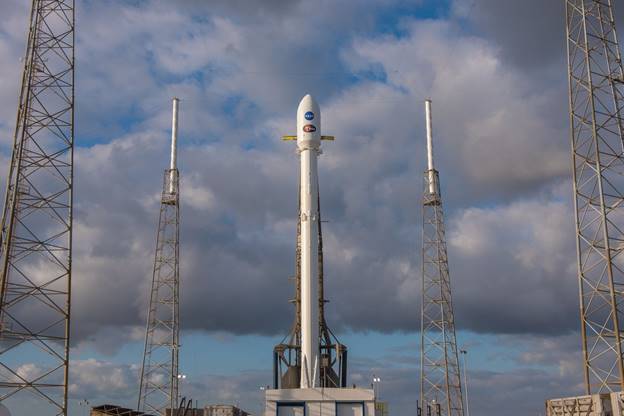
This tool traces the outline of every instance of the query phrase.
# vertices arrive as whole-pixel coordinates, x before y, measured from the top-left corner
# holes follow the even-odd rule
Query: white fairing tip
[[[321,142],[321,115],[319,106],[311,95],[307,94],[302,99],[299,104],[297,112],[297,144],[300,150],[315,149],[319,149]]]

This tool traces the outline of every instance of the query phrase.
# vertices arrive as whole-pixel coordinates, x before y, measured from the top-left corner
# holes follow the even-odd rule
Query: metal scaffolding
[[[147,321],[145,345],[141,374],[138,407],[139,411],[165,416],[167,408],[176,410],[178,401],[179,324],[179,173],[175,162],[176,154],[177,108],[178,99],[173,99],[174,110],[172,140],[172,158],[171,169],[165,170],[162,195],[150,301]]]
[[[621,55],[617,40],[612,4],[611,0],[566,0],[566,27],[567,39],[571,136],[576,220],[579,288],[584,361],[584,376],[588,394],[624,390],[624,368],[622,352],[622,309],[624,282],[624,266],[622,252],[624,248],[624,124],[622,118],[624,102],[624,82]]]
[[[421,353],[420,404],[423,409],[431,409],[439,412],[440,416],[464,416],[461,380],[452,301],[443,213],[438,171],[433,168],[433,161],[431,141],[431,126],[430,109],[431,101],[427,99],[427,125],[429,168],[424,174],[422,249],[422,292],[421,315]]]
[[[12,154],[8,175],[0,240],[0,403],[28,412],[28,406],[46,414],[67,415],[68,369],[69,361],[72,239],[74,118],[74,0],[32,0],[32,6]]]

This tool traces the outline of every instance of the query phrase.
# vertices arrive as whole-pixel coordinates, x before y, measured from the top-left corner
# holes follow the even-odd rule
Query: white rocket
[[[334,140],[333,136],[321,136],[321,115],[319,107],[315,100],[308,94],[300,101],[297,112],[297,136],[284,136],[283,140],[296,140],[300,159],[300,215],[301,229],[300,233],[301,243],[301,286],[300,290],[301,308],[301,367],[300,388],[306,388],[319,387],[320,371],[319,307],[319,222],[318,201],[319,195],[317,159],[321,151],[321,140]]]
[[[300,156],[300,181],[301,259],[301,375],[300,384],[301,388],[311,388],[319,386],[319,363],[320,359],[319,340],[319,312],[318,291],[319,285],[318,252],[319,219],[318,204],[319,193],[317,163],[321,142],[321,116],[319,106],[310,95],[306,95],[300,102],[297,112],[297,144]]]

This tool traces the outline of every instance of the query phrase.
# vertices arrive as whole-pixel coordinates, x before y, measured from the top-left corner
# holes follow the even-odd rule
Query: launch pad
[[[360,416],[373,416],[375,412],[375,397],[373,389],[349,388],[307,388],[305,389],[275,389],[266,391],[266,399],[265,416]]]
[[[606,393],[571,397],[552,399],[546,401],[546,416],[612,416],[624,414],[624,392],[613,392],[611,393]]]

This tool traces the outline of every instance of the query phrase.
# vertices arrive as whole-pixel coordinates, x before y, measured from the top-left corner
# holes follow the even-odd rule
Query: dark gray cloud
[[[555,191],[535,200],[517,202],[497,208],[472,208],[453,218],[450,224],[449,245],[458,321],[472,330],[499,333],[561,333],[578,330],[579,325],[574,235],[571,201],[567,198],[570,186],[565,185]],[[486,303],[476,301],[480,296],[488,299]]]
[[[544,2],[537,0],[532,0],[519,2],[510,0],[499,1],[493,0],[454,0],[453,5],[456,16],[467,20],[472,23],[472,28],[478,33],[491,40],[499,46],[501,54],[508,59],[512,65],[521,67],[542,69],[553,63],[565,58],[565,2],[561,1]]]
[[[551,69],[558,70],[553,64],[557,67],[565,60],[566,49],[565,44],[565,1],[553,1],[527,0],[523,1],[503,0],[453,0],[454,16],[471,22],[474,31],[491,40],[499,46],[501,54],[515,66],[537,70]],[[624,22],[624,9],[621,5],[615,4],[614,8],[616,25]]]
[[[283,15],[288,14],[300,4],[302,0],[264,0],[260,1],[246,0],[221,0],[217,1],[197,0],[178,0],[174,2],[183,7],[188,7],[202,13],[210,13],[223,14],[229,16],[237,16],[241,18],[254,19],[262,18],[265,19],[273,17],[283,17]]]

